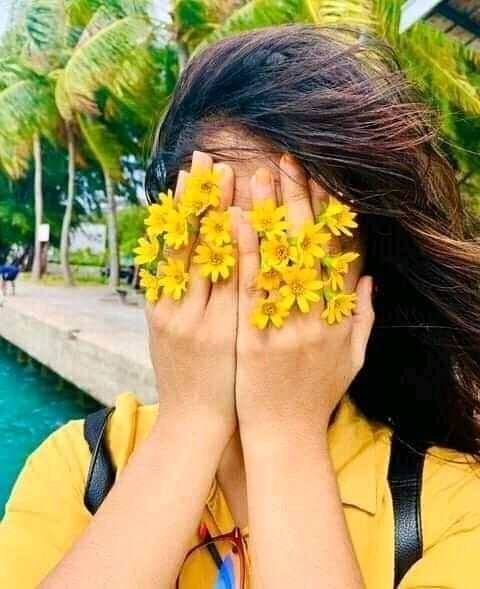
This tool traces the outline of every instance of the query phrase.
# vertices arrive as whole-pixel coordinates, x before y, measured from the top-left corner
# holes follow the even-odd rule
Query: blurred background
[[[111,404],[121,391],[132,390],[145,402],[155,401],[154,381],[149,364],[142,301],[132,250],[142,231],[145,214],[144,171],[154,128],[190,55],[210,42],[242,30],[293,22],[350,25],[377,32],[392,44],[408,77],[418,85],[426,101],[441,112],[442,145],[456,170],[464,202],[475,215],[480,212],[480,0],[229,0],[221,1],[205,0],[0,0],[0,269],[2,288],[0,304],[0,516],[14,480],[27,455],[51,431],[72,418],[79,418],[103,404]]]

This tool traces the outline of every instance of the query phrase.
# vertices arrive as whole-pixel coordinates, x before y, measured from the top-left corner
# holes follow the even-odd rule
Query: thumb
[[[363,367],[368,342],[375,318],[372,302],[373,278],[367,275],[361,277],[356,287],[357,301],[353,317],[352,338],[352,362],[356,373]]]

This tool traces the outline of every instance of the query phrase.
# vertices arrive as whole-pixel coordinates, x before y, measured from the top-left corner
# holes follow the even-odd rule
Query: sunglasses
[[[176,589],[189,589],[193,587],[197,589],[245,589],[245,578],[246,574],[245,559],[245,550],[240,530],[237,526],[229,533],[211,537],[205,525],[201,524],[199,531],[202,542],[190,550],[186,555],[175,585]]]

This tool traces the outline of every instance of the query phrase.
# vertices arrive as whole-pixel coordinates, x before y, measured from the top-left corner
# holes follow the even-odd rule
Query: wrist
[[[203,408],[192,406],[185,406],[177,404],[172,404],[167,401],[163,400],[158,403],[158,412],[152,430],[152,435],[162,437],[167,432],[173,431],[180,437],[185,437],[196,442],[200,440],[206,443],[222,444],[226,444],[233,433],[234,429],[228,419],[223,416]]]
[[[292,456],[299,452],[305,453],[310,451],[328,453],[327,426],[305,422],[291,421],[281,423],[273,421],[260,423],[240,424],[240,433],[245,453],[251,451],[257,454],[273,456],[275,455]]]

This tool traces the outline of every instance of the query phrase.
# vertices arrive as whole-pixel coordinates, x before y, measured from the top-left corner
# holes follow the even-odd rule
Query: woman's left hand
[[[367,343],[374,320],[374,314],[371,301],[372,281],[371,276],[362,276],[356,285],[357,305],[353,315],[334,325],[328,325],[320,316],[323,309],[322,301],[314,304],[307,314],[295,308],[280,329],[273,327],[261,330],[251,324],[250,317],[261,293],[255,287],[255,279],[258,274],[260,261],[258,236],[244,214],[239,220],[237,233],[239,256],[239,310],[237,344],[236,407],[242,436],[253,430],[257,438],[273,435],[277,439],[289,434],[302,436],[311,434],[315,437],[327,430],[330,418],[336,406],[363,365]],[[287,155],[281,159],[280,199],[286,207],[292,233],[296,233],[305,220],[313,220],[320,199],[325,196],[319,188],[311,191],[312,183],[308,181],[304,171],[294,159]],[[252,195],[257,199],[270,197],[275,194],[273,179],[267,169],[261,169],[251,180]]]

